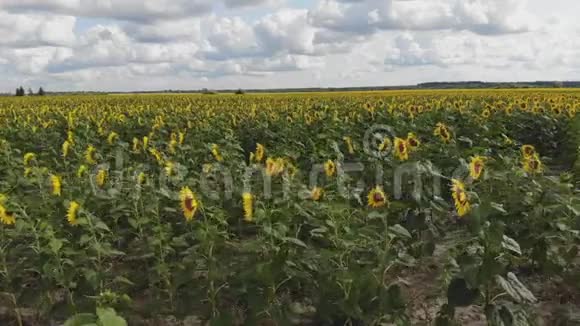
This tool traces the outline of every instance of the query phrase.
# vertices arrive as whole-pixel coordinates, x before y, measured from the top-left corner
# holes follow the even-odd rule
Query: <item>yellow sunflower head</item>
[[[290,160],[286,159],[285,158],[284,163],[285,169],[290,177],[294,177],[298,171],[298,169]]]
[[[65,158],[67,157],[70,151],[71,143],[67,140],[66,139],[62,145],[62,157]]]
[[[79,167],[77,171],[77,177],[79,178],[83,176],[87,171],[88,169],[86,165],[83,165],[79,166]]]
[[[417,136],[413,133],[412,132],[408,133],[406,141],[410,150],[412,151],[417,149],[420,145],[421,143]]]
[[[134,137],[132,141],[132,150],[134,153],[138,153],[140,150],[140,142],[138,138]]]
[[[101,188],[105,185],[107,177],[107,171],[103,169],[99,169],[95,178],[97,186]]]
[[[146,184],[145,183],[147,179],[147,175],[143,172],[140,172],[137,176],[137,183],[140,185]]]
[[[15,223],[15,217],[14,213],[9,211],[4,207],[4,206],[2,202],[0,205],[0,223],[6,225],[14,225]]]
[[[384,153],[389,151],[392,147],[392,142],[390,138],[389,137],[385,137],[379,146],[379,152]]]
[[[244,217],[245,222],[252,222],[253,220],[253,211],[254,199],[253,195],[249,192],[244,192],[242,195]]]
[[[491,110],[488,108],[487,108],[482,111],[481,116],[482,118],[487,119],[491,116]]]
[[[536,151],[533,145],[523,145],[521,148],[521,152],[523,157],[525,158],[529,158],[535,155]]]
[[[217,144],[212,144],[211,149],[212,154],[216,161],[221,162],[223,161],[223,158],[220,152],[219,147]]]
[[[513,140],[506,135],[504,134],[502,134],[502,135],[504,142],[505,145],[511,145],[513,144]]]
[[[310,197],[313,201],[318,201],[322,198],[324,191],[321,187],[315,187],[311,190]]]
[[[204,174],[208,174],[212,172],[213,168],[213,165],[210,163],[206,163],[202,165],[202,171]]]
[[[373,208],[377,208],[385,206],[388,206],[389,204],[387,196],[383,190],[381,186],[377,186],[371,190],[368,194],[367,198],[368,204],[368,206]]]
[[[179,197],[181,205],[182,210],[186,221],[191,221],[195,215],[199,206],[199,203],[195,196],[189,187],[185,186],[180,190]]]
[[[543,166],[538,154],[534,153],[532,156],[526,157],[524,158],[523,163],[523,167],[526,172],[534,174],[541,173],[543,170]]]
[[[171,176],[174,175],[175,171],[175,163],[171,162],[172,161],[167,161],[165,164],[164,169],[165,173],[167,176]]]
[[[67,131],[67,140],[72,146],[74,143],[74,135],[73,131],[69,131],[71,130]]]
[[[326,176],[330,177],[336,174],[336,167],[335,163],[331,160],[329,160],[324,163],[324,168],[326,175]]]
[[[52,195],[57,196],[61,196],[62,181],[60,176],[55,175],[51,175],[50,178],[52,189]]]
[[[96,149],[94,146],[90,145],[89,145],[86,150],[85,153],[85,160],[87,164],[91,165],[96,164],[96,156],[95,158],[96,153]]]
[[[405,161],[408,160],[409,156],[409,148],[406,140],[401,138],[396,137],[394,143],[394,149],[395,149],[394,153],[397,158],[401,161]]]
[[[110,133],[107,138],[107,141],[109,145],[113,145],[117,140],[118,138],[118,134],[114,131]]]
[[[469,166],[470,173],[470,177],[474,179],[474,180],[478,180],[481,176],[485,165],[485,157],[479,156],[475,156],[471,158],[471,160]]]
[[[168,145],[168,151],[170,154],[174,154],[176,153],[176,149],[178,144],[177,140],[173,139],[171,139]]]
[[[471,209],[471,208],[467,194],[465,190],[465,185],[460,181],[456,179],[452,179],[452,195],[456,209],[458,215],[461,217],[465,216]]]
[[[434,133],[435,136],[439,136],[442,141],[446,143],[450,141],[451,137],[451,134],[447,126],[444,124],[440,122],[441,123],[437,123]]]
[[[268,176],[276,176],[283,172],[285,167],[285,160],[282,158],[273,158],[269,157],[266,161],[266,172]]]
[[[258,143],[255,151],[254,158],[255,162],[259,163],[263,161],[265,154],[265,149],[264,145]]]
[[[352,155],[353,153],[354,155],[354,148],[353,143],[351,137],[345,136],[343,139],[347,147],[348,153]]]
[[[23,158],[24,165],[27,166],[29,165],[31,161],[35,160],[36,156],[34,153],[29,153],[31,152],[27,153],[26,153]]]
[[[69,204],[66,217],[69,224],[74,226],[77,225],[77,216],[80,209],[80,204],[75,201],[71,201]]]

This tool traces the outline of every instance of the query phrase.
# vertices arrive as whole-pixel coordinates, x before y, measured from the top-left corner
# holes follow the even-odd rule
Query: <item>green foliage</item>
[[[76,314],[68,319],[64,324],[64,326],[127,326],[125,319],[119,316],[114,309],[110,308],[97,308],[96,314],[88,313],[84,313]]]
[[[328,94],[260,96],[249,94],[242,96],[222,95],[67,97],[8,98],[0,100],[0,123],[11,128],[0,128],[0,207],[0,286],[4,300],[0,302],[18,320],[20,308],[33,308],[44,318],[67,321],[65,325],[125,325],[123,317],[192,316],[216,325],[252,324],[350,324],[355,325],[412,324],[406,276],[420,270],[426,257],[447,263],[441,279],[447,302],[439,311],[435,325],[453,325],[458,308],[477,304],[485,308],[486,316],[492,325],[528,325],[536,299],[521,271],[573,281],[578,274],[580,203],[574,184],[577,174],[567,158],[567,145],[575,143],[576,123],[577,94],[564,91]],[[391,151],[376,154],[385,137],[405,139],[413,132],[421,143],[404,162]],[[320,171],[317,184],[324,193],[313,199],[310,181],[314,166],[331,160],[338,170],[332,176]],[[544,171],[524,171],[521,146],[533,144]],[[194,191],[196,208],[190,221],[182,211],[195,203],[179,197],[184,186]],[[480,178],[468,176],[472,156],[486,157]],[[379,186],[385,193],[376,206],[369,205],[369,192]],[[434,133],[439,123],[447,126],[451,138],[446,141]],[[469,209],[459,215],[457,198],[469,202]],[[61,194],[55,194],[53,175],[61,178]],[[257,143],[265,147],[264,159],[256,159]],[[365,135],[373,125],[385,125],[389,128]],[[87,159],[88,146],[95,146],[94,163]],[[97,184],[98,171],[107,171],[104,184]],[[463,191],[451,188],[453,178],[462,182]],[[249,206],[241,200],[244,192],[253,194]],[[268,167],[279,164],[282,172],[268,174]],[[80,207],[71,220],[73,201]],[[354,165],[364,169],[341,173]],[[269,190],[263,186],[268,177],[272,180]]]

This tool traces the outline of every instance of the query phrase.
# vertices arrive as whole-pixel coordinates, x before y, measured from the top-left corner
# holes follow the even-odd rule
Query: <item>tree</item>
[[[40,96],[44,96],[45,94],[45,92],[42,87],[40,87],[37,94]]]
[[[21,85],[20,87],[16,89],[16,96],[23,96],[25,95],[25,91],[23,87]]]
[[[28,90],[28,94],[29,96],[33,96],[34,94],[33,90],[30,88]]]

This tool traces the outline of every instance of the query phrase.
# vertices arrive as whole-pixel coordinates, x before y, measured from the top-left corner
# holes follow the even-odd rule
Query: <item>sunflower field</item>
[[[576,187],[580,182],[580,92],[566,89],[525,90],[415,91],[344,93],[212,95],[119,95],[0,98],[0,325],[6,325],[470,325],[574,325],[580,321],[580,197]]]

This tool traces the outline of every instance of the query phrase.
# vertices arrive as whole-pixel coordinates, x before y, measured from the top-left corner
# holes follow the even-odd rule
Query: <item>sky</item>
[[[121,91],[181,89],[231,89],[413,85],[420,82],[480,80],[490,81],[580,80],[580,24],[575,16],[580,12],[580,0],[215,0],[0,0],[0,92],[11,92],[20,85],[36,90],[41,86],[48,91]]]

